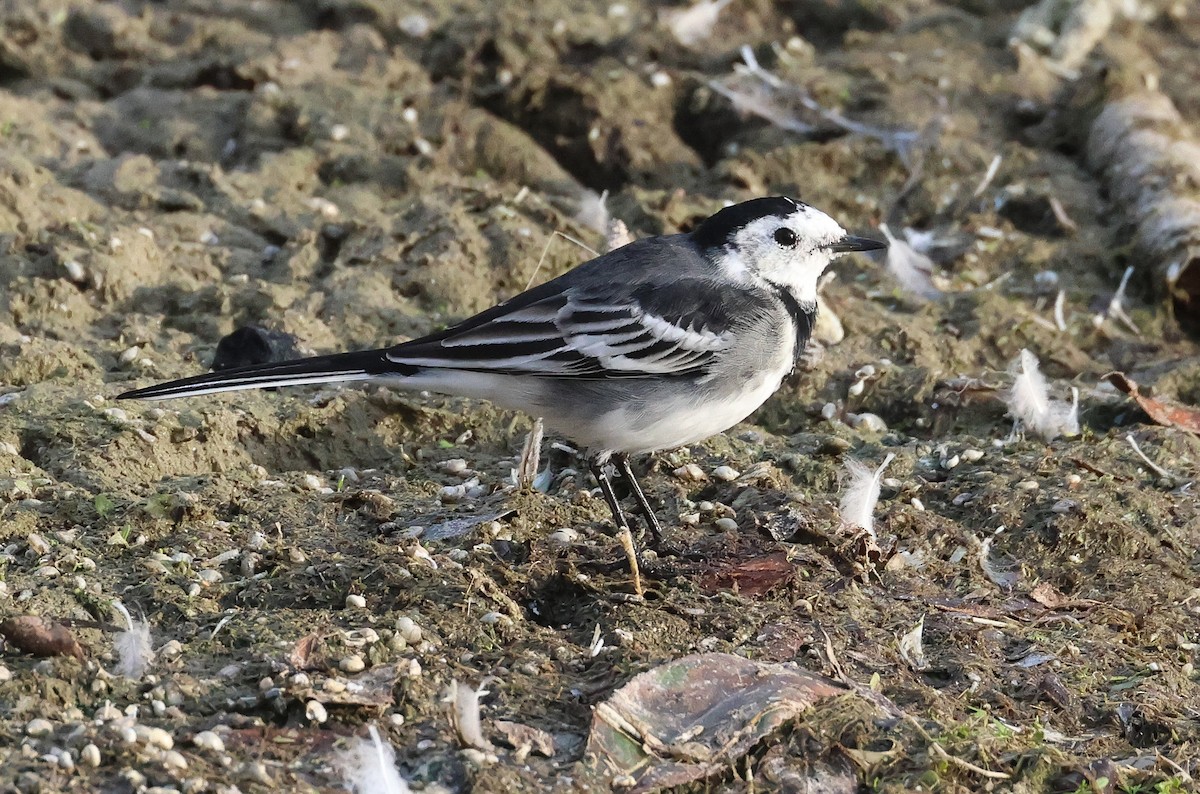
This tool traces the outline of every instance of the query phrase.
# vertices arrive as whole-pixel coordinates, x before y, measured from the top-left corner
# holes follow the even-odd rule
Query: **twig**
[[[1011,775],[1005,772],[993,771],[971,763],[966,760],[950,754],[935,740],[930,739],[929,747],[935,755],[951,764],[993,780],[1004,780],[1011,779]],[[909,720],[916,726],[916,721],[910,715]]]
[[[644,590],[640,574],[640,568],[636,550],[631,532],[628,527],[624,527],[617,533],[617,538],[625,554],[628,561],[636,595],[640,597],[644,597]]]
[[[1068,330],[1065,318],[1064,310],[1065,304],[1065,290],[1060,289],[1057,295],[1054,306],[1054,318],[1057,329],[1064,332]]]
[[[1165,469],[1151,461],[1146,454],[1142,451],[1134,438],[1133,433],[1126,434],[1127,441],[1137,455],[1157,474],[1161,477],[1171,480],[1177,479],[1174,475]]]
[[[977,198],[984,192],[994,179],[1002,162],[1002,155],[996,154],[991,161],[983,178],[972,194],[972,198]]]
[[[564,239],[578,246],[593,256],[599,256],[599,253],[581,241],[563,232],[555,229],[548,238],[537,264],[525,288],[527,290],[532,286],[541,268],[548,253],[549,248],[556,236]]]

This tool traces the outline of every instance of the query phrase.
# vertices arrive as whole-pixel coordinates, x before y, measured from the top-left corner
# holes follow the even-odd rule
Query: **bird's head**
[[[834,257],[848,252],[876,250],[886,247],[885,243],[850,235],[830,216],[806,204],[787,197],[768,197],[747,201],[724,208],[707,219],[691,233],[694,241],[729,276],[740,280],[758,278],[787,289],[802,303],[815,304],[817,280]]]

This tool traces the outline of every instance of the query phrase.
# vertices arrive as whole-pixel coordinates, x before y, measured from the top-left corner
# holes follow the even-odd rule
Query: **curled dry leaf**
[[[1102,378],[1119,390],[1133,398],[1138,405],[1155,423],[1170,427],[1176,427],[1194,433],[1200,434],[1200,409],[1188,406],[1175,405],[1141,394],[1137,383],[1121,372],[1106,373]]]
[[[685,656],[635,677],[607,700],[596,707],[584,761],[594,772],[624,781],[631,792],[646,792],[683,784],[729,770],[749,748],[824,699],[844,694],[846,690],[830,679],[792,665],[760,663],[730,654],[710,653]]]
[[[493,727],[500,735],[504,743],[515,749],[527,748],[547,758],[553,757],[555,750],[553,737],[547,732],[525,724],[504,720],[496,720]]]
[[[67,627],[55,621],[40,616],[26,615],[7,619],[0,623],[0,635],[14,648],[24,653],[40,657],[73,656],[81,661],[85,660],[85,654],[81,646],[72,633]]]
[[[710,593],[720,590],[731,590],[743,596],[752,598],[761,596],[783,583],[791,581],[795,573],[795,568],[785,552],[776,552],[747,560],[739,561],[708,572],[700,581],[701,588]]]

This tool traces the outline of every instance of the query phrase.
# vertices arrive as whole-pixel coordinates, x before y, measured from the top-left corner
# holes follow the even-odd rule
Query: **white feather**
[[[710,37],[721,11],[732,0],[702,0],[687,8],[663,9],[660,13],[660,21],[670,29],[673,36],[683,45],[689,47],[696,45]]]
[[[135,679],[142,678],[154,660],[155,656],[151,641],[149,622],[134,620],[129,612],[121,602],[117,601],[112,605],[125,619],[128,630],[118,633],[114,640],[114,650],[117,656],[116,673],[123,677]]]
[[[933,261],[904,240],[899,239],[893,235],[886,224],[881,224],[880,229],[889,242],[886,259],[886,266],[903,291],[923,300],[931,300],[941,296],[942,292],[932,283],[932,274],[936,268]]]
[[[396,767],[394,750],[390,743],[384,741],[375,725],[368,725],[370,740],[355,738],[349,748],[339,754],[334,761],[342,776],[345,787],[357,794],[409,794],[410,789]]]
[[[1013,366],[1016,376],[1012,387],[1005,398],[1010,415],[1020,427],[1035,433],[1047,441],[1063,436],[1074,436],[1079,434],[1078,410],[1079,391],[1072,386],[1072,401],[1051,399],[1047,381],[1040,371],[1037,357],[1026,349],[1022,349]]]
[[[849,482],[840,502],[839,511],[843,525],[847,527],[855,527],[865,531],[874,539],[873,515],[879,497],[882,475],[886,468],[896,456],[890,452],[879,467],[872,470],[856,459],[850,458],[845,459],[845,465],[849,478]]]

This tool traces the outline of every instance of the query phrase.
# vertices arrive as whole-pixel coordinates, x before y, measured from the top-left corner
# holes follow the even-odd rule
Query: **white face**
[[[828,247],[846,237],[846,231],[828,215],[812,207],[801,205],[795,212],[785,217],[774,216],[761,218],[748,224],[734,235],[732,245],[723,261],[734,275],[755,274],[790,290],[802,303],[815,303],[817,281],[832,259],[839,254]]]

